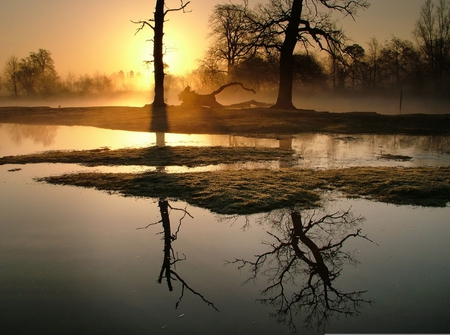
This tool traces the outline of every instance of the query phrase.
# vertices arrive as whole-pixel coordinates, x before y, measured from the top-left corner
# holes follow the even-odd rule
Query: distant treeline
[[[308,49],[308,43],[302,44],[303,50],[298,48],[292,70],[294,74],[294,90],[305,90],[310,89],[341,93],[386,93],[403,91],[421,95],[445,98],[450,96],[450,8],[448,0],[439,0],[437,6],[430,0],[425,1],[413,32],[414,42],[394,37],[381,42],[374,38],[369,41],[366,49],[357,44],[351,44],[344,48],[344,52],[335,55]],[[268,92],[277,87],[279,72],[279,53],[267,50],[263,45],[257,45],[252,38],[252,33],[244,31],[246,25],[242,24],[241,6],[230,3],[215,6],[210,21],[212,43],[196,70],[182,77],[170,75],[170,63],[166,69],[165,86],[179,92],[188,85],[198,90],[209,90],[231,81],[240,81],[260,92]],[[6,61],[0,76],[0,91],[2,96],[25,97],[46,97],[58,95],[74,96],[99,95],[121,91],[150,90],[150,79],[144,79],[140,73],[119,71],[109,75],[98,73],[91,75],[69,75],[63,79],[58,75],[50,51],[40,49],[23,58],[12,56]],[[233,44],[226,36],[241,36]],[[232,24],[225,28],[220,22],[233,22],[233,20],[241,20]]]
[[[19,59],[16,55],[8,58],[4,66],[0,82],[0,88],[4,95],[9,95],[13,97],[47,97],[55,95],[77,95],[102,94],[117,91],[131,91],[137,89],[141,78],[141,74],[131,71],[126,74],[122,71],[109,75],[98,73],[91,75],[79,75],[69,74],[64,80],[59,76],[55,68],[55,63],[51,56],[51,52],[40,48],[37,52],[31,52],[27,57]]]
[[[326,41],[320,39],[319,34],[315,37],[320,47],[315,47],[309,36],[301,36],[297,43],[296,54],[292,70],[294,74],[294,88],[318,88],[340,92],[385,93],[402,91],[448,98],[450,90],[450,0],[425,0],[412,32],[414,42],[393,36],[389,39],[381,42],[374,37],[369,41],[366,49],[357,44],[347,44],[344,35],[332,36]],[[256,6],[253,12],[246,7],[231,3],[216,5],[210,19],[212,44],[199,70],[203,79],[209,78],[213,82],[221,75],[230,79],[243,81],[257,89],[276,86],[278,79],[279,52],[283,41],[277,38],[277,34],[266,34],[273,39],[264,40],[265,36],[261,31],[261,27],[254,28],[254,24],[262,14],[261,7]],[[310,24],[317,24],[318,16],[309,18]],[[276,13],[280,8],[268,6]],[[331,28],[334,23],[327,21]],[[309,15],[305,12],[305,21]],[[312,12],[317,14],[317,8]]]

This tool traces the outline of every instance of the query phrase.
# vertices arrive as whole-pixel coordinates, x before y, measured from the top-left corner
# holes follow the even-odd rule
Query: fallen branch
[[[232,82],[227,84],[223,85],[215,91],[209,94],[199,94],[194,91],[188,86],[178,95],[180,101],[182,101],[181,106],[188,107],[201,107],[220,108],[225,107],[219,103],[218,103],[215,96],[220,93],[226,88],[232,86],[241,86],[244,90],[252,92],[256,95],[256,93],[253,89],[245,87],[241,82]]]

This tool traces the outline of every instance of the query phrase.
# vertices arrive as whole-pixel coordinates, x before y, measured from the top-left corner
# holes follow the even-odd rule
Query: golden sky
[[[145,41],[152,38],[152,29],[146,29],[134,36],[136,26],[130,21],[153,17],[155,0],[0,0],[0,69],[3,69],[6,59],[13,55],[21,58],[41,48],[51,51],[57,72],[64,78],[69,72],[76,74],[92,74],[98,72],[108,74],[122,70],[145,73],[143,60],[151,59],[151,42]],[[227,0],[191,0],[188,13],[174,12],[168,14],[164,39],[167,49],[166,61],[169,65],[168,71],[175,74],[183,74],[199,66],[196,60],[202,57],[207,48],[209,27],[208,20],[215,4],[227,3]],[[349,37],[364,47],[372,36],[382,41],[392,35],[405,39],[413,40],[411,33],[419,16],[420,9],[425,0],[371,0],[371,7],[365,11],[360,11],[355,21],[349,18],[342,20],[341,24]],[[180,6],[180,0],[167,0],[166,4],[173,8]],[[249,0],[250,7],[266,0]]]

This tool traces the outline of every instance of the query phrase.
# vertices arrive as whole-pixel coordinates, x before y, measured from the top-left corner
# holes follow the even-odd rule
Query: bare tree
[[[257,49],[253,43],[254,37],[250,26],[251,22],[244,13],[244,6],[230,3],[228,4],[219,4],[214,7],[213,12],[210,18],[211,36],[213,39],[209,52],[218,60],[225,61],[227,68],[228,80],[235,80],[235,67],[242,61],[247,59],[255,54]]]
[[[190,213],[184,209],[172,207],[166,199],[159,199],[158,206],[160,210],[161,220],[159,221],[136,229],[145,229],[156,224],[161,223],[163,228],[164,252],[163,261],[158,279],[158,283],[162,283],[165,278],[169,291],[173,291],[173,281],[178,281],[181,285],[181,294],[176,304],[176,308],[180,304],[186,290],[199,297],[209,306],[211,306],[214,310],[219,311],[213,303],[208,300],[200,293],[192,288],[174,269],[176,263],[185,260],[185,257],[180,257],[174,250],[172,246],[172,242],[176,241],[183,221],[188,216],[192,218]],[[177,211],[181,211],[183,214],[179,220],[179,221],[176,231],[172,233],[170,215],[170,210]]]
[[[443,81],[450,72],[450,8],[448,0],[439,0],[437,7],[434,4],[432,0],[426,0],[421,10],[420,17],[416,24],[414,35],[424,59],[427,68],[426,72],[430,74],[432,81],[438,85],[438,88],[442,88],[445,84]]]
[[[164,63],[163,59],[164,51],[163,46],[164,24],[166,15],[170,12],[177,11],[182,11],[184,12],[190,1],[185,2],[180,0],[181,4],[178,8],[166,8],[164,0],[157,0],[156,3],[154,15],[152,19],[133,21],[132,22],[141,26],[136,30],[136,34],[146,26],[150,27],[153,31],[153,58],[154,70],[155,90],[153,106],[158,107],[162,107],[166,105],[164,97]]]
[[[362,297],[365,291],[343,291],[333,285],[333,281],[338,278],[345,264],[354,264],[356,261],[351,253],[343,250],[344,243],[349,239],[355,237],[362,238],[370,241],[357,226],[365,219],[361,217],[354,217],[350,210],[318,215],[315,211],[305,212],[303,218],[299,210],[282,210],[270,213],[262,222],[270,224],[275,232],[269,234],[273,241],[265,243],[270,247],[268,251],[255,256],[255,260],[236,259],[232,263],[238,264],[239,268],[248,267],[251,274],[249,280],[256,280],[259,275],[267,276],[268,286],[261,291],[263,297],[259,301],[275,308],[273,315],[279,322],[288,325],[293,331],[297,330],[293,316],[302,315],[307,328],[319,328],[326,323],[333,314],[351,316],[358,315],[362,304],[371,303]]]
[[[55,68],[54,62],[49,51],[44,49],[39,49],[38,52],[31,52],[28,57],[22,58],[19,62],[18,80],[22,88],[23,88],[27,95],[33,95],[38,93],[46,95],[54,92],[58,78]]]
[[[15,97],[17,97],[19,92],[19,82],[18,78],[19,74],[19,59],[14,55],[7,59],[3,71],[3,82],[7,90]]]
[[[384,87],[393,88],[398,88],[411,87],[415,82],[415,76],[418,71],[419,65],[419,54],[417,50],[411,42],[407,40],[402,40],[393,36],[390,41],[388,41],[382,46],[380,54],[380,65],[382,73],[382,83]]]
[[[279,75],[279,85],[277,101],[273,107],[283,109],[295,109],[292,100],[293,76],[292,69],[294,62],[294,51],[299,43],[306,50],[314,46],[326,51],[336,57],[345,49],[345,42],[346,38],[342,30],[337,28],[331,17],[336,12],[353,17],[359,8],[367,8],[370,4],[365,0],[270,0],[266,6],[260,5],[255,12],[247,16],[253,20],[254,29],[259,37],[256,41],[258,46],[266,48],[275,48],[280,52]]]

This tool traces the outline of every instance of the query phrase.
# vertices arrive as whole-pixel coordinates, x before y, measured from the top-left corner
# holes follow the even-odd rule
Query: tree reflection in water
[[[165,278],[169,291],[173,291],[173,281],[179,281],[181,284],[181,293],[176,305],[176,309],[181,302],[184,296],[185,290],[187,290],[202,299],[206,303],[217,311],[219,311],[212,302],[209,301],[201,294],[188,285],[186,281],[174,270],[176,263],[186,259],[184,255],[181,257],[175,252],[171,244],[177,239],[182,223],[186,216],[193,217],[184,209],[176,208],[171,206],[167,200],[159,200],[158,204],[162,220],[137,229],[145,229],[153,225],[161,223],[163,228],[164,252],[163,261],[158,279],[160,285]],[[183,211],[183,215],[180,219],[177,229],[173,234],[171,230],[170,215],[169,210]]]
[[[274,317],[281,323],[290,327],[292,331],[296,331],[295,316],[302,317],[306,328],[320,328],[325,326],[332,315],[357,316],[363,304],[372,304],[361,296],[367,291],[355,291],[347,292],[333,286],[333,282],[338,278],[345,264],[356,264],[356,260],[350,252],[343,250],[343,245],[349,238],[356,237],[371,241],[367,236],[362,234],[359,225],[364,221],[364,217],[355,217],[349,210],[326,214],[320,214],[316,210],[303,212],[303,219],[299,210],[281,210],[269,213],[261,219],[261,223],[270,225],[273,232],[267,232],[272,238],[273,242],[265,242],[269,247],[268,251],[255,256],[255,260],[237,259],[231,262],[238,265],[239,269],[246,267],[250,269],[251,275],[247,281],[256,280],[259,275],[267,276],[269,285],[260,292],[264,297],[258,300],[262,303],[275,307]]]

